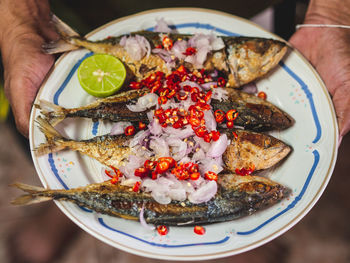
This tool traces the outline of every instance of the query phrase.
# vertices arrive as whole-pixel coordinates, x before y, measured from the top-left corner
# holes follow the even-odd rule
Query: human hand
[[[332,28],[309,28],[305,27],[298,30],[290,39],[290,43],[304,55],[318,71],[331,95],[336,112],[339,128],[339,143],[343,137],[350,129],[350,41],[350,29]],[[341,15],[332,17],[332,10],[323,12],[318,9],[315,11],[310,7],[304,23],[307,24],[345,24],[350,25],[350,19],[347,14],[347,22]],[[339,18],[339,22],[334,18]]]
[[[50,10],[48,1],[20,0],[5,0],[0,2],[0,37],[1,51],[4,69],[5,93],[11,105],[15,119],[17,128],[24,136],[28,137],[30,111],[37,92],[46,75],[54,62],[54,57],[43,52],[42,45],[46,42],[57,38],[56,31],[49,26],[50,16]]]

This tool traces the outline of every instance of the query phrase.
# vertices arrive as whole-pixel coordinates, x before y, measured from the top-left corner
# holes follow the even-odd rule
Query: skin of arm
[[[18,129],[24,136],[28,136],[29,121],[30,111],[37,92],[43,80],[54,62],[54,57],[43,52],[41,47],[46,42],[57,38],[56,31],[50,26],[50,9],[48,0],[0,0],[0,47],[4,69],[5,93],[11,105]]]
[[[350,29],[332,28],[309,28],[305,27],[298,30],[290,39],[290,43],[304,55],[311,63],[319,73],[331,95],[336,112],[339,128],[340,141],[345,134],[350,131],[350,36]],[[336,0],[311,0],[305,18],[304,24],[327,24],[350,25],[350,1]]]

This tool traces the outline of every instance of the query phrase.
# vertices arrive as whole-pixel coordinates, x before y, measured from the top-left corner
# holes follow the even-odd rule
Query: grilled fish
[[[53,190],[36,187],[18,183],[14,184],[14,186],[27,192],[28,194],[22,196],[13,201],[12,204],[19,205],[24,205],[41,202],[54,199],[55,200],[69,201],[97,212],[127,219],[138,220],[142,207],[144,210],[144,218],[147,223],[155,224],[178,225],[188,225],[221,222],[235,219],[251,214],[268,206],[275,204],[290,194],[290,190],[283,186],[266,178],[255,176],[240,176],[229,174],[224,174],[219,176],[218,183],[218,191],[214,198],[205,203],[198,204],[194,204],[188,201],[173,201],[169,204],[163,205],[156,202],[149,193],[143,192],[133,192],[130,187],[114,184],[109,181],[101,183],[97,183],[69,190]]]
[[[291,147],[279,140],[271,136],[244,130],[235,130],[237,138],[234,137],[232,132],[225,131],[231,142],[223,155],[223,159],[227,170],[233,173],[237,169],[254,167],[256,171],[269,168],[276,164],[287,156],[291,152]],[[101,163],[108,166],[121,167],[130,155],[134,154],[131,148],[129,147],[131,136],[119,135],[108,135],[98,136],[88,140],[76,141],[64,138],[44,119],[39,117],[37,121],[41,130],[47,138],[47,142],[38,146],[35,150],[38,155],[41,155],[66,149],[74,150],[91,157],[97,160]]]
[[[221,36],[224,46],[218,50],[212,51],[208,54],[202,68],[210,71],[215,69],[220,71],[225,74],[231,87],[239,87],[254,80],[263,76],[278,64],[286,53],[287,47],[285,43],[277,40],[251,37],[231,37]],[[171,69],[167,65],[165,61],[158,55],[153,53],[136,60],[128,53],[120,43],[123,36],[113,37],[98,41],[90,41],[82,37],[54,15],[52,21],[61,37],[58,42],[50,43],[44,46],[46,52],[52,54],[83,48],[89,49],[95,53],[105,53],[113,55],[120,59],[125,65],[128,71],[138,80],[145,78],[150,74],[157,71],[161,71],[167,74],[171,73]],[[161,33],[146,31],[140,31],[129,34],[132,35],[137,35],[145,37],[148,41],[152,50],[162,45],[165,33]],[[179,40],[189,40],[193,35],[179,34],[169,34],[165,34],[172,44]],[[184,65],[190,69],[199,67],[192,64],[181,59],[177,59],[175,66]]]
[[[147,88],[139,90],[132,90],[120,93],[114,96],[99,100],[83,107],[67,109],[43,100],[37,105],[35,105],[48,120],[54,126],[66,118],[82,117],[87,118],[91,118],[94,122],[100,119],[114,121],[125,121],[136,122],[141,121],[148,124],[147,112],[134,112],[129,110],[125,105],[134,103],[140,97],[150,92]],[[244,127],[244,128],[256,131],[282,130],[291,127],[294,123],[294,119],[289,115],[271,103],[264,100],[256,96],[233,89],[227,88],[227,99],[221,101],[212,99],[211,104],[213,111],[220,109],[226,112],[232,108],[237,110],[239,114],[235,121],[235,125]]]

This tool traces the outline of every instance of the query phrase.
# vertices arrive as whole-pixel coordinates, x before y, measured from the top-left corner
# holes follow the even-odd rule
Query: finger
[[[335,92],[333,98],[333,102],[336,110],[336,114],[338,119],[339,132],[340,136],[344,136],[346,133],[350,131],[350,96],[349,92],[350,88],[346,89],[347,88],[341,88],[343,89],[338,88]]]
[[[15,118],[17,127],[24,136],[28,136],[29,119],[32,103],[42,82],[54,61],[52,56],[45,54],[41,51],[42,38],[35,35],[26,36],[16,40],[17,45],[8,50],[8,52],[4,53],[5,77],[5,91],[11,105]]]

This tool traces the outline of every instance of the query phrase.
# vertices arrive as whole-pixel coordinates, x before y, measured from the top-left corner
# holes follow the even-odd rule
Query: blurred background
[[[2,263],[23,262],[52,262],[56,263],[91,262],[166,262],[139,257],[115,249],[89,235],[74,224],[51,202],[29,207],[13,207],[8,203],[20,192],[7,186],[15,181],[37,185],[41,185],[33,165],[27,140],[17,132],[11,111],[4,96],[1,82],[0,91],[0,236],[0,257]],[[339,150],[338,158],[332,179],[320,200],[306,217],[289,231],[271,242],[254,250],[232,257],[205,262],[242,262],[297,263],[301,262],[318,263],[343,263],[350,262],[350,230],[348,217],[350,213],[350,192],[347,188],[350,184],[349,170],[350,134],[344,138]],[[302,22],[307,6],[307,1],[280,0],[209,1],[205,0],[176,0],[150,0],[141,2],[137,0],[120,1],[110,0],[99,1],[85,0],[61,0],[51,1],[52,11],[83,35],[114,19],[153,8],[174,7],[199,7],[215,9],[250,19],[287,40],[294,32],[295,24]]]

